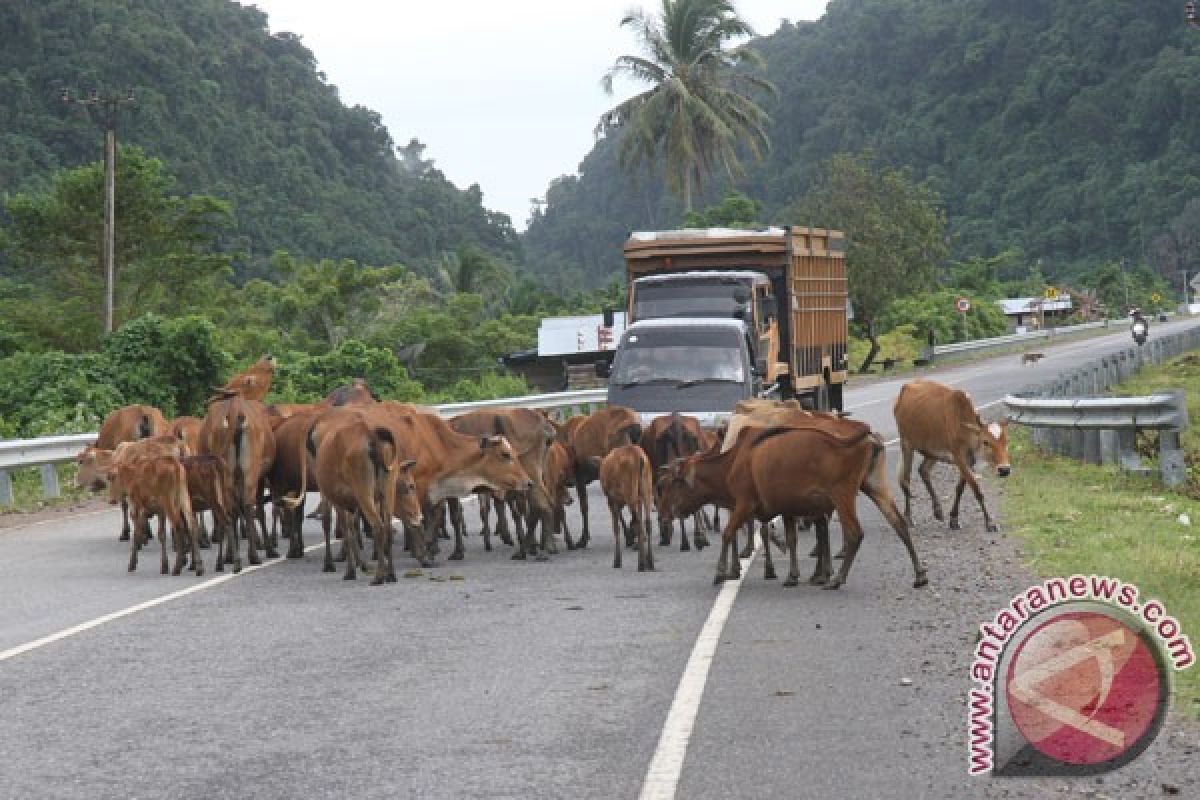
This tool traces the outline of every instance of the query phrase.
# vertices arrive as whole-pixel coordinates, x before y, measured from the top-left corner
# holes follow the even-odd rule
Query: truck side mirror
[[[778,314],[778,305],[775,297],[772,295],[763,298],[762,308],[764,319],[771,320],[777,318]]]
[[[761,377],[766,377],[768,370],[768,363],[766,358],[759,358],[755,360],[754,367],[756,374]]]
[[[595,376],[602,378],[609,378],[611,371],[611,366],[609,362],[605,361],[595,361],[594,366]]]
[[[614,327],[615,321],[615,311],[611,308],[604,308],[602,312],[603,318],[603,326],[609,328]]]

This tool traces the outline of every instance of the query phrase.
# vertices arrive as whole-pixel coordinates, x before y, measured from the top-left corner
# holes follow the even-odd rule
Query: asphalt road
[[[376,588],[321,573],[320,551],[230,579],[160,576],[154,551],[143,554],[138,573],[126,574],[127,546],[117,542],[118,516],[110,511],[0,531],[0,798],[340,798],[344,797],[631,798],[639,795],[682,674],[719,591],[711,585],[716,552],[658,551],[656,573],[640,574],[627,553],[623,571],[611,568],[612,540],[604,504],[592,487],[593,546],[543,563],[511,561],[506,547],[485,554],[479,536],[468,539],[467,559]],[[930,587],[916,591],[904,549],[868,503],[860,504],[868,534],[847,586],[835,592],[762,580],[762,557],[752,562],[718,640],[683,763],[678,798],[782,797],[907,798],[1090,796],[1161,796],[1165,783],[1187,796],[1200,794],[1197,726],[1172,720],[1148,753],[1117,773],[1100,778],[1042,781],[967,778],[964,700],[976,627],[1032,581],[1011,538],[984,532],[974,500],[964,499],[963,531],[951,532],[929,517],[927,501],[918,494],[915,542],[929,569]],[[1109,337],[1053,346],[1039,365],[1021,367],[1015,355],[935,370],[935,377],[970,391],[977,404],[998,415],[1002,394],[1129,342],[1124,330]],[[890,406],[903,380],[883,380],[851,389],[847,405],[889,439],[896,437]],[[203,587],[21,652],[12,649],[192,587]],[[943,500],[951,494],[952,474],[944,467],[935,472]],[[999,479],[988,479],[992,511],[999,512]],[[1155,326],[1155,335],[1187,323]]]

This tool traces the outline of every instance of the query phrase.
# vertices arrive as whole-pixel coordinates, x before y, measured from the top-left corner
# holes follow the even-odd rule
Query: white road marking
[[[724,627],[739,589],[761,547],[759,543],[748,559],[741,560],[742,571],[740,579],[725,581],[695,643],[666,719],[660,739],[647,771],[640,795],[640,800],[671,800],[675,797],[684,762],[710,668]]]
[[[268,560],[264,564],[246,567],[238,574],[228,573],[214,577],[201,583],[195,584],[184,589],[161,596],[97,618],[24,644],[0,652],[0,662],[4,661],[107,623],[168,602],[218,585],[285,561],[284,557]],[[305,548],[305,553],[325,546],[323,541]]]
[[[72,514],[66,514],[49,519],[32,522],[21,525],[15,525],[9,528],[0,529],[0,533],[11,532],[41,526],[60,523],[97,515],[114,513],[116,509],[102,509],[94,511],[84,512]]]

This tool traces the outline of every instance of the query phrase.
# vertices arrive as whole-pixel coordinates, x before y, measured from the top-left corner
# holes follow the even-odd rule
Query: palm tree
[[[770,148],[766,128],[770,118],[751,96],[758,91],[775,94],[774,85],[746,69],[762,65],[757,52],[746,48],[725,49],[729,41],[754,34],[752,28],[738,16],[731,0],[662,0],[661,13],[651,16],[641,9],[628,12],[619,24],[634,31],[644,55],[621,55],[601,80],[604,90],[612,95],[614,77],[625,76],[652,86],[603,114],[596,128],[597,136],[618,128],[626,129],[618,151],[623,169],[654,165],[661,157],[668,188],[691,210],[693,193],[705,176],[719,166],[733,179],[742,173],[739,145],[744,144],[756,160]]]

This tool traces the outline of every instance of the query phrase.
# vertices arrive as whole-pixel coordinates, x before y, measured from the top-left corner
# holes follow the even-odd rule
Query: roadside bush
[[[73,354],[52,351],[44,353],[22,353],[0,360],[0,419],[5,420],[6,432],[21,438],[67,432],[71,430],[94,430],[109,412],[128,402],[118,387],[118,383],[111,361],[99,353]]]
[[[893,301],[880,320],[880,329],[889,330],[901,325],[913,324],[919,341],[924,342],[928,331],[933,328],[939,345],[963,341],[963,322],[955,307],[956,298],[966,295],[971,301],[971,310],[966,314],[969,338],[973,339],[997,336],[1007,333],[1007,320],[1002,311],[991,298],[970,294],[954,288],[944,288],[928,294],[901,297]]]
[[[106,339],[103,352],[113,367],[117,387],[130,403],[146,403],[159,408],[168,417],[184,414],[203,414],[203,402],[211,393],[212,387],[224,383],[229,357],[217,346],[215,326],[204,317],[190,316],[167,320],[154,314],[147,314],[128,322]]]
[[[314,402],[323,398],[334,389],[359,377],[365,378],[378,396],[385,399],[422,403],[425,395],[421,384],[409,378],[404,367],[388,349],[371,347],[360,341],[352,339],[344,342],[328,353],[314,356],[293,352],[279,357],[269,400],[281,402]]]

